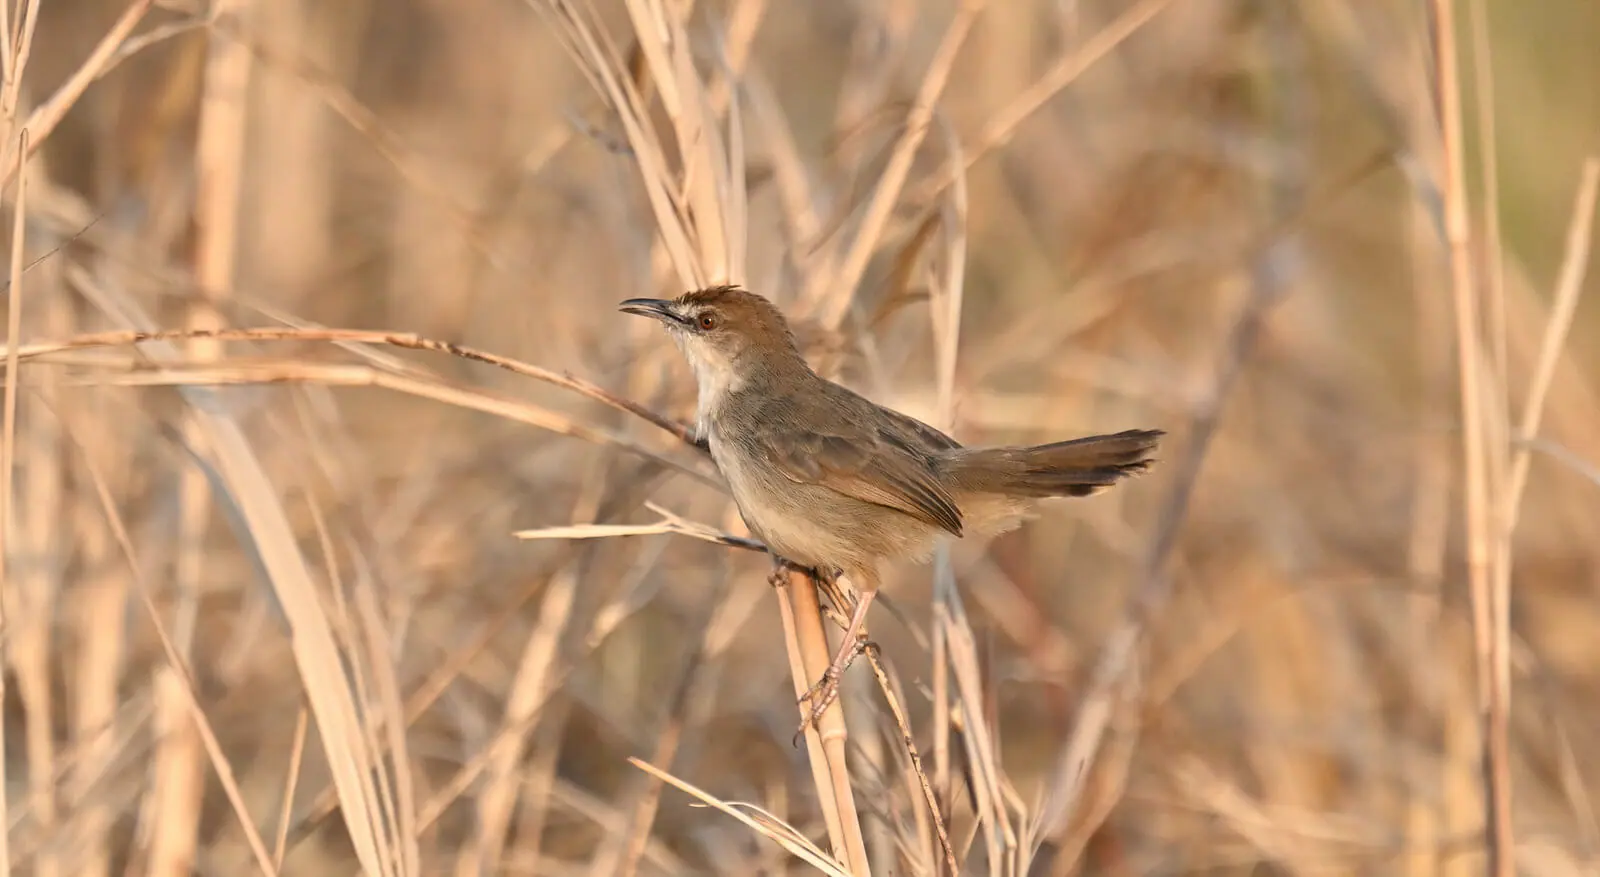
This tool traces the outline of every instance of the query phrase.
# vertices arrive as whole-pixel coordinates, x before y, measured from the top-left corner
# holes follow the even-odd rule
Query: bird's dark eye
[[[708,312],[700,315],[697,319],[697,324],[700,329],[708,331],[717,328],[719,321],[717,317],[713,314]]]

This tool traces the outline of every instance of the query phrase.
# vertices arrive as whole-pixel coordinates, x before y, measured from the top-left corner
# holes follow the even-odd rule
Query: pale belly
[[[714,432],[709,436],[710,452],[728,484],[745,524],[776,554],[795,563],[816,568],[870,571],[879,559],[928,556],[939,532],[904,514],[849,497],[822,486],[791,481],[773,469],[755,466],[736,454],[730,454]]]

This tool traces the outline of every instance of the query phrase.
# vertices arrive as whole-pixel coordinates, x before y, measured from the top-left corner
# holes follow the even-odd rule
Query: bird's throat
[[[694,343],[684,343],[680,341],[679,345],[689,364],[697,382],[697,402],[696,423],[698,435],[709,436],[714,415],[730,395],[738,391],[746,383],[734,363],[720,356],[717,352],[707,350]]]

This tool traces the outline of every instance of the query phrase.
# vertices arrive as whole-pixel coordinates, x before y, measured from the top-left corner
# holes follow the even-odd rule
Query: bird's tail
[[[950,451],[943,461],[946,471],[960,493],[997,495],[1020,498],[1040,498],[1060,496],[1082,497],[1102,491],[1125,477],[1145,471],[1153,461],[1150,456],[1164,433],[1158,430],[1129,430],[1113,434],[1088,437],[1031,447],[962,448]]]

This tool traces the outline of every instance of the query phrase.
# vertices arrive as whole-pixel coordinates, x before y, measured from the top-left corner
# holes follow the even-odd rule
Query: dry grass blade
[[[17,165],[17,190],[13,205],[14,215],[7,304],[7,371],[4,388],[3,424],[0,428],[0,629],[9,629],[13,588],[10,538],[15,457],[16,415],[18,384],[18,357],[15,351],[21,340],[22,271],[26,222],[25,177],[22,171],[27,159],[28,131],[24,129],[18,134]],[[11,865],[9,834],[10,823],[5,791],[9,789],[6,767],[0,763],[0,873],[9,874]],[[5,693],[4,672],[0,672],[0,702],[4,702]],[[5,731],[0,727],[0,753],[5,749]],[[0,670],[9,659],[4,652],[0,650]]]
[[[517,531],[513,535],[520,539],[538,540],[543,539],[597,539],[627,536],[655,535],[685,533],[683,529],[673,523],[661,522],[661,523],[641,525],[601,525],[597,524],[542,528],[543,529]],[[707,541],[720,541],[713,538]]]
[[[370,778],[374,769],[362,730],[362,712],[357,708],[337,647],[308,568],[270,482],[235,421],[208,413],[203,419],[218,458],[218,471],[243,517],[293,632],[294,652],[340,794],[343,811],[356,851],[369,873],[388,874],[399,857],[389,853],[389,845],[403,839],[383,837]]]
[[[244,431],[210,390],[186,385],[180,389],[196,412],[216,464],[214,484],[221,499],[232,504],[251,540],[250,548],[271,586],[288,622],[295,661],[305,686],[342,806],[342,812],[357,855],[369,874],[391,874],[404,855],[392,846],[405,840],[384,836],[373,778],[376,764],[364,731],[364,712],[358,708],[339,648],[306,561],[273,485]],[[124,324],[149,326],[152,322],[132,305],[94,288],[90,278],[80,278],[86,290]],[[147,348],[156,360],[170,362],[180,358],[170,345],[156,342]]]
[[[193,677],[164,622],[150,586],[143,576],[133,544],[103,475],[85,452],[83,459],[88,470],[99,505],[128,566],[145,609],[155,630],[167,663],[166,672],[162,677],[189,712],[189,718],[198,734],[259,868],[267,875],[276,875],[278,871],[247,807],[235,776],[212,726],[198,701]]]
[[[1544,454],[1573,473],[1600,487],[1600,465],[1579,456],[1571,450],[1561,445],[1543,439],[1535,439],[1520,443],[1530,449]]]
[[[309,715],[306,707],[298,709],[291,749],[272,852],[273,866],[281,869],[287,849],[289,831],[292,819],[295,794],[299,782],[309,723]]]
[[[698,258],[684,206],[680,200],[662,148],[657,139],[643,99],[631,80],[620,73],[623,67],[613,45],[598,24],[567,0],[546,0],[558,23],[569,32],[569,45],[575,47],[574,59],[599,87],[621,123],[657,221],[656,229],[682,285],[696,289],[710,282]],[[663,48],[647,38],[645,51],[652,59],[652,69],[659,76],[666,67]],[[664,23],[644,30],[643,37],[654,37]],[[629,15],[637,15],[638,3],[629,3]],[[665,101],[671,86],[661,87]]]
[[[107,386],[222,386],[234,384],[276,384],[307,383],[325,386],[378,387],[467,409],[484,412],[560,434],[618,448],[660,464],[717,490],[722,483],[683,463],[669,459],[625,437],[552,410],[488,392],[450,385],[439,379],[398,375],[361,365],[320,364],[297,361],[238,363],[223,361],[207,365],[157,367],[121,374],[106,374],[74,379],[76,384]],[[652,414],[652,422],[669,422]]]
[[[1223,780],[1196,758],[1177,765],[1177,782],[1203,807],[1223,819],[1267,860],[1289,862],[1326,859],[1346,845],[1370,843],[1375,839],[1356,834],[1332,819],[1318,819],[1308,815],[1273,812],[1248,796],[1244,791]]]
[[[710,117],[706,96],[690,56],[688,41],[679,12],[652,0],[625,0],[634,31],[651,73],[650,81],[658,87],[664,110],[672,125],[682,167],[683,208],[676,216],[693,235],[701,283],[724,277],[743,277],[742,266],[730,264],[730,228],[725,222],[722,209],[728,198],[730,181],[727,167],[722,160],[722,141]]]
[[[21,96],[24,76],[32,49],[38,18],[39,0],[27,0],[16,5],[21,15],[14,30],[10,25],[10,6],[0,13],[0,46],[3,50],[4,86],[0,98],[0,115],[5,121],[11,135],[19,133],[13,129]],[[24,142],[20,147],[26,152],[27,146]]]
[[[966,273],[967,247],[968,191],[964,174],[957,174],[941,206],[939,226],[945,255],[940,265],[929,267],[930,285],[938,293],[933,302],[931,327],[937,351],[936,377],[938,422],[946,429],[955,428],[955,389]],[[938,548],[935,575],[936,608],[934,621],[937,646],[934,650],[936,762],[941,772],[947,772],[951,712],[947,686],[948,672],[956,671],[958,696],[964,701],[963,712],[969,722],[984,714],[980,706],[972,710],[960,677],[971,676],[970,668],[958,669],[967,656],[960,643],[972,641],[972,633],[954,582],[948,546]],[[950,876],[959,874],[956,854],[949,841],[945,818],[931,785],[921,769],[920,759],[908,734],[905,743],[924,793]],[[960,164],[961,146],[953,131],[936,115],[943,141],[953,163]],[[984,749],[977,760],[984,774],[999,767],[993,750]],[[969,746],[983,749],[987,736],[964,735]],[[980,806],[980,817],[986,829],[996,821]],[[891,701],[891,708],[900,721],[900,707]],[[947,780],[940,786],[950,792]]]
[[[26,359],[74,349],[137,345],[149,342],[200,339],[219,341],[318,341],[345,344],[383,344],[401,348],[439,352],[494,366],[512,373],[575,391],[618,410],[639,417],[690,444],[697,444],[688,427],[662,417],[646,408],[587,381],[467,346],[421,337],[414,334],[364,330],[276,328],[123,331],[87,334],[57,342],[42,342],[21,347],[17,355]]]
[[[187,308],[186,323],[190,329],[213,330],[222,326],[219,311],[234,284],[240,192],[248,109],[245,99],[251,79],[250,55],[238,47],[221,40],[207,40],[202,77],[196,151],[194,278],[200,294]],[[193,869],[201,841],[201,819],[205,787],[199,766],[201,745],[197,735],[183,725],[185,718],[176,684],[166,684],[158,690],[168,705],[160,711],[168,725],[157,755],[158,792],[149,810],[155,823],[146,867],[155,873]],[[181,658],[190,661],[214,509],[206,472],[191,466],[179,478],[176,541],[174,639]],[[199,363],[214,360],[222,354],[221,343],[196,337],[186,344],[186,356]],[[251,8],[248,0],[219,0],[214,7],[217,16],[238,16]],[[183,425],[186,444],[204,447],[204,427],[192,418]]]
[[[1485,0],[1468,0],[1468,15],[1472,46],[1473,98],[1477,119],[1477,147],[1479,151],[1480,190],[1483,198],[1485,292],[1487,296],[1484,324],[1489,341],[1489,368],[1497,399],[1505,399],[1510,378],[1509,372],[1506,275],[1499,179],[1500,169],[1492,48]],[[1497,489],[1503,493],[1506,459],[1497,453],[1493,459]]]
[[[916,193],[915,201],[926,203],[937,197],[981,160],[1006,144],[1022,123],[1039,111],[1051,99],[1172,4],[1173,0],[1143,0],[1122,13],[1118,18],[1079,48],[1061,58],[1036,82],[1015,97],[983,126],[975,141],[966,148],[964,154],[953,154],[942,169],[928,179]]]
[[[928,810],[945,864],[951,875],[959,874],[959,869],[944,820],[940,812],[939,802],[927,775],[911,729],[896,691],[897,687],[890,678],[875,650],[869,650],[867,656],[901,737],[901,742],[905,749],[916,781]]]
[[[1549,315],[1510,454],[1510,467],[1496,509],[1497,541],[1494,592],[1498,650],[1509,651],[1503,641],[1509,636],[1513,541],[1531,464],[1532,442],[1540,431],[1546,400],[1576,312],[1591,251],[1597,198],[1600,194],[1600,158],[1591,157],[1584,163],[1569,223],[1564,254]],[[1494,689],[1500,693],[1493,701],[1509,714],[1510,689],[1509,658],[1500,662],[1495,671]],[[1503,794],[1509,796],[1509,766],[1502,761],[1494,777],[1506,784]],[[1498,757],[1509,761],[1509,740],[1499,740],[1506,749],[1498,751]],[[1508,825],[1498,843],[1512,844]],[[1501,853],[1502,860],[1514,859],[1514,853]],[[1509,811],[1509,800],[1502,805]]]
[[[1462,130],[1462,112],[1453,0],[1433,0],[1432,7],[1442,131],[1444,215],[1455,314],[1462,439],[1467,568],[1470,581],[1482,741],[1482,763],[1489,872],[1496,877],[1512,877],[1515,847],[1512,817],[1508,715],[1509,697],[1509,599],[1496,580],[1498,566],[1503,563],[1493,525],[1497,464],[1491,438],[1497,431],[1489,405],[1491,376],[1484,375],[1487,358],[1479,326],[1483,309],[1473,248],[1471,209],[1465,181],[1466,153]]]
[[[1020,848],[1018,830],[1007,810],[1002,792],[1002,774],[994,732],[986,723],[987,713],[977,643],[964,604],[955,588],[953,571],[949,561],[937,563],[935,574],[945,580],[939,587],[947,613],[942,617],[956,699],[960,706],[962,739],[966,749],[966,762],[972,774],[971,786],[975,796],[974,805],[984,833],[990,867],[998,874],[1016,874]]]
[[[508,694],[500,732],[490,753],[485,779],[476,797],[479,826],[477,845],[462,856],[458,871],[463,877],[500,869],[512,810],[519,794],[521,764],[527,739],[555,687],[552,683],[562,637],[573,619],[579,580],[577,558],[555,575],[542,598],[537,621],[525,643]],[[577,520],[593,520],[600,504],[600,483],[596,466],[580,493],[571,516]]]
[[[393,666],[395,650],[385,618],[378,604],[379,597],[369,575],[364,575],[355,590],[357,614],[368,650],[368,663],[376,692],[363,698],[363,703],[376,701],[372,717],[367,723],[365,741],[377,766],[377,796],[383,818],[382,828],[390,843],[385,852],[393,858],[387,865],[395,876],[424,874],[419,843],[421,836],[417,823],[416,791],[400,684]]]
[[[760,590],[730,588],[731,578],[722,577],[696,617],[696,626],[704,628],[697,644],[691,649],[677,680],[673,681],[667,716],[659,730],[650,763],[670,765],[681,749],[702,737],[707,725],[724,693],[722,686],[728,666],[722,659],[765,595]],[[662,783],[649,776],[635,793],[627,831],[615,834],[615,842],[595,856],[589,872],[597,877],[633,877],[649,846],[663,791]]]
[[[807,297],[810,306],[819,308],[818,314],[824,325],[835,330],[842,324],[870,259],[887,228],[890,217],[904,186],[912,164],[929,128],[959,51],[984,4],[983,0],[961,0],[924,74],[898,140],[865,208],[849,248],[832,272],[818,271],[812,276]]]
[[[638,758],[628,758],[629,762],[641,770],[716,809],[738,820],[760,834],[772,840],[794,855],[830,877],[852,877],[851,873],[812,844],[794,828],[773,818],[753,805],[741,805],[728,803]],[[746,811],[755,812],[761,819],[751,815]]]
[[[649,508],[663,515],[663,520],[652,524],[630,525],[611,525],[593,524],[543,528],[519,531],[513,534],[520,539],[595,539],[668,534],[682,535],[708,542],[766,554],[767,548],[757,540],[734,536],[711,527],[672,514],[652,504],[646,504]]]
[[[26,155],[37,151],[86,90],[111,64],[124,40],[130,35],[153,5],[154,0],[133,0],[96,46],[92,53],[62,85],[45,101],[33,109],[23,126],[33,133],[24,148]],[[2,160],[4,177],[0,177],[0,187],[9,183],[20,166],[16,162],[9,140]]]
[[[506,741],[530,732],[534,723],[542,714],[547,700],[572,672],[573,666],[569,661],[548,676],[552,682],[541,691],[539,700],[528,709],[523,720],[514,724],[503,723],[497,734],[421,806],[418,819],[419,831],[428,831],[442,817],[449,806],[464,795],[481,774],[491,765],[491,759],[507,745]],[[449,671],[417,692],[408,705],[408,716],[413,718],[422,713],[440,692],[444,684],[461,669],[459,663],[468,659],[477,649],[476,645],[463,651]],[[601,610],[583,640],[586,647],[592,649],[600,647],[622,621],[622,614]],[[498,631],[498,625],[484,631],[484,640]],[[318,809],[324,813],[331,809],[331,803]],[[547,603],[553,612],[560,605]],[[531,598],[531,594],[519,599],[519,603]]]
[[[780,203],[788,248],[792,251],[802,250],[817,238],[821,222],[798,146],[770,85],[760,76],[752,74],[746,81],[745,91],[750,102],[751,118],[762,133],[769,160],[772,164],[777,197]]]
[[[1523,413],[1516,436],[1521,446],[1514,452],[1505,500],[1505,514],[1502,521],[1503,550],[1509,551],[1509,539],[1514,531],[1531,460],[1531,449],[1526,445],[1538,435],[1547,396],[1565,345],[1582,291],[1591,251],[1597,199],[1600,194],[1600,158],[1592,157],[1584,163],[1568,229],[1564,256],[1555,288],[1552,306],[1533,375],[1530,379]],[[1510,562],[1501,567],[1501,576],[1509,576]]]

